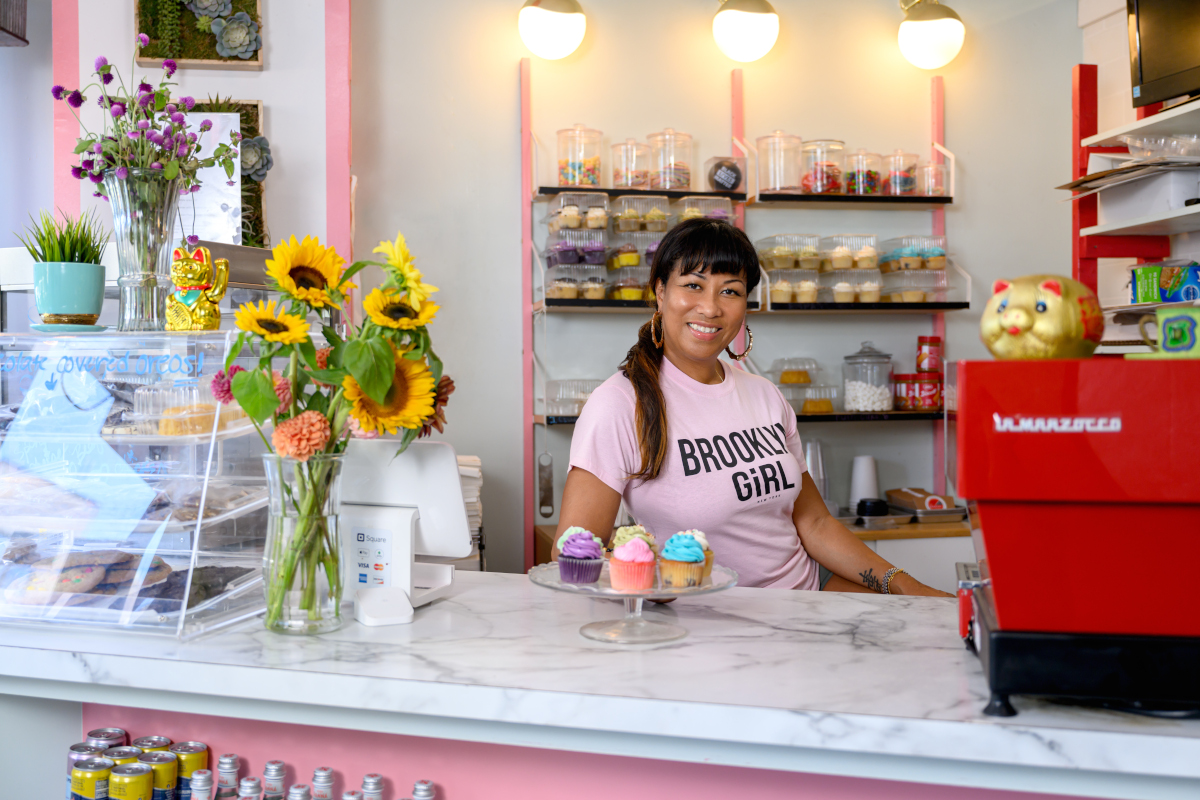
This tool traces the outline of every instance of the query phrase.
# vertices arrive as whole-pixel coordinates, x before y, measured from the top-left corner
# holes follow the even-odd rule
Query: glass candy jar
[[[892,372],[892,356],[877,350],[871,342],[863,342],[859,351],[844,358],[843,372],[844,384],[844,403],[846,412],[885,412],[893,409]]]

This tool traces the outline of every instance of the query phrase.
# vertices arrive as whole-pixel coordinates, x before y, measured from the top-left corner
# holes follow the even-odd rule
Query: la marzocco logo
[[[1102,417],[1044,417],[1002,416],[998,413],[993,413],[994,432],[1035,433],[1120,433],[1122,426],[1120,416]]]

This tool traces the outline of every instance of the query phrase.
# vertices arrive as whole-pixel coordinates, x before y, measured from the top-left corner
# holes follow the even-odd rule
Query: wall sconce
[[[912,64],[923,69],[935,69],[945,66],[957,56],[963,45],[965,34],[964,24],[956,12],[934,0],[900,0],[900,6],[907,16],[899,27],[898,42],[901,53]]]
[[[518,27],[521,38],[526,47],[536,55],[547,60],[561,59],[573,53],[581,43],[586,31],[586,17],[578,0],[526,0],[518,15]]]
[[[733,60],[741,62],[753,62],[764,56],[773,48],[779,33],[779,16],[767,0],[722,0],[722,4],[713,19],[713,36],[718,46],[724,54]]]

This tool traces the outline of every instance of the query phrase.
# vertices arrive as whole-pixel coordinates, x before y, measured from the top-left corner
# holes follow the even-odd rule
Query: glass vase
[[[124,179],[117,177],[115,170],[105,171],[104,184],[113,212],[113,228],[119,267],[119,304],[118,331],[165,331],[167,297],[173,289],[170,274],[179,200],[180,178],[166,179],[162,170],[131,168]]]
[[[316,455],[305,461],[265,453],[263,457],[270,499],[269,518],[263,570],[266,605],[265,626],[270,630],[286,634],[309,635],[329,632],[341,628],[342,570],[342,551],[339,518],[343,455]]]

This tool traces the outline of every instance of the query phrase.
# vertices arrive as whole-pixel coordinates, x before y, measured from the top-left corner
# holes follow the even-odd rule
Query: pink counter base
[[[1067,800],[1066,796],[955,787],[621,757],[227,718],[84,703],[81,734],[99,727],[121,727],[133,737],[162,734],[176,741],[201,741],[209,746],[211,754],[236,753],[241,757],[241,776],[261,775],[264,761],[279,759],[288,764],[287,783],[310,783],[315,766],[331,766],[336,773],[334,798],[347,789],[359,789],[363,774],[377,771],[386,777],[384,800],[410,797],[414,781],[428,778],[436,783],[438,800],[575,800],[661,800],[671,798],[753,797],[757,800],[860,800],[864,797],[884,797],[895,800]]]

